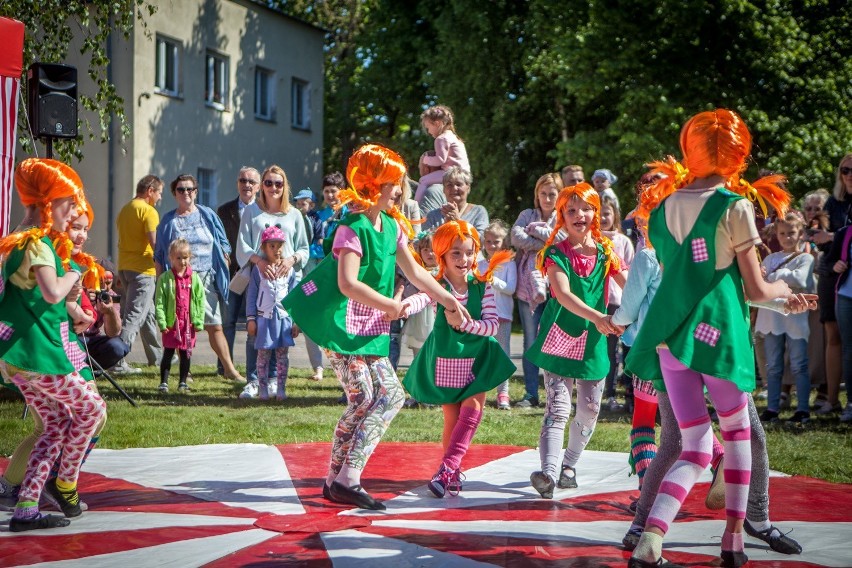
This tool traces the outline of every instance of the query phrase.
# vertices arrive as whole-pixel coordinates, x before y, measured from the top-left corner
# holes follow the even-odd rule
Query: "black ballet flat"
[[[329,493],[332,501],[354,505],[359,508],[373,510],[385,510],[386,508],[384,504],[376,500],[371,496],[359,485],[347,487],[341,483],[334,481],[329,488]]]
[[[17,532],[64,527],[70,525],[70,520],[64,517],[56,515],[43,515],[39,514],[39,516],[31,519],[25,519],[13,518],[10,520],[9,527],[10,532]]]
[[[741,551],[721,551],[721,558],[722,561],[721,566],[724,568],[739,568],[745,565],[748,561],[747,555]]]
[[[661,557],[655,562],[646,561],[631,557],[628,562],[628,568],[685,568],[681,565],[666,561]]]

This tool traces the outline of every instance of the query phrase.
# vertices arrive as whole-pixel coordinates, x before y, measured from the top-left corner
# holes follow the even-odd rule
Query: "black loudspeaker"
[[[58,138],[65,139],[77,137],[77,69],[71,65],[35,62],[29,67],[27,75],[28,113],[32,135],[37,138]]]

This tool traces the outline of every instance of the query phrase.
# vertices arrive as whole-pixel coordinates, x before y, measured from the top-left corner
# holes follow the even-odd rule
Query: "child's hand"
[[[805,294],[801,293],[791,295],[787,300],[785,307],[792,314],[801,313],[810,310],[815,310],[818,306],[818,296],[814,294]]]
[[[600,333],[604,335],[614,334],[619,335],[624,329],[611,323],[611,316],[602,314],[593,322]]]
[[[393,321],[400,318],[403,311],[402,301],[395,299],[390,300],[394,303],[389,308],[384,311],[384,317],[385,321]]]
[[[250,336],[256,336],[257,332],[257,324],[255,320],[249,320],[246,327],[247,333]]]
[[[540,304],[546,301],[546,293],[540,290],[536,290],[534,294],[532,299],[534,304]]]
[[[766,266],[761,265],[760,268],[762,278],[765,280],[767,276],[767,271],[765,267]]]
[[[291,331],[293,339],[297,338],[300,335],[301,331],[299,327],[293,323]]]

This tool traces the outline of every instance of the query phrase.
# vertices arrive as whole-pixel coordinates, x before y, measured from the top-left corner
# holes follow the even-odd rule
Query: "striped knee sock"
[[[666,475],[660,486],[658,494],[648,518],[647,524],[658,528],[664,532],[668,531],[669,525],[673,521],[683,502],[697,480],[711,460],[712,430],[709,416],[705,416],[693,422],[679,424],[682,437],[682,451],[678,459]]]
[[[465,454],[474,436],[482,417],[482,411],[469,407],[462,407],[460,410],[458,420],[452,432],[450,439],[443,461],[446,466],[454,470],[458,469]]]
[[[747,403],[725,414],[718,412],[721,431],[725,450],[724,475],[726,487],[725,493],[726,511],[727,516],[741,519],[745,518],[751,473],[751,431]]]
[[[631,452],[629,460],[633,473],[637,474],[639,478],[639,488],[642,489],[642,482],[647,468],[650,464],[656,454],[657,446],[655,442],[655,432],[653,427],[634,427],[631,431],[630,435],[631,441]]]

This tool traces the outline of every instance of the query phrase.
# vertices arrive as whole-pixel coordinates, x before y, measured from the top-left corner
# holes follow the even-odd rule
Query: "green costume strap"
[[[494,337],[477,335],[453,329],[447,322],[444,307],[439,304],[433,330],[414,359],[402,383],[414,399],[427,404],[451,404],[460,402],[474,395],[491,390],[513,375],[517,368]],[[469,275],[468,280],[468,296],[466,308],[472,319],[481,319],[482,303],[487,284]]]
[[[70,331],[69,320],[64,300],[52,305],[44,299],[38,285],[29,291],[10,284],[9,279],[21,266],[31,242],[26,242],[23,247],[14,249],[5,260],[2,267],[2,280],[4,291],[0,304],[0,359],[20,369],[37,373],[66,375],[75,371],[63,346],[62,323]],[[61,278],[66,272],[51,242],[46,236],[42,240],[54,255],[56,275]]]
[[[318,345],[341,354],[387,356],[389,352],[389,340],[390,322],[384,320],[384,312],[348,298],[338,288],[338,259],[329,254],[281,301],[297,326]],[[396,252],[399,227],[396,220],[386,213],[380,212],[381,231],[377,231],[368,217],[363,214],[349,214],[338,223],[351,228],[360,241],[362,252],[357,279],[385,297],[392,297],[396,262]]]
[[[539,367],[560,376],[586,380],[600,380],[606,376],[610,367],[606,339],[591,321],[581,318],[563,306],[555,297],[551,297],[542,316],[538,335],[534,343],[524,354],[527,359]],[[581,277],[572,268],[569,259],[555,246],[548,247],[544,257],[551,259],[568,276],[570,291],[583,303],[601,313],[607,313],[604,293],[606,274],[606,257],[601,246],[597,244],[597,256],[595,266],[589,276]]]
[[[665,222],[665,200],[649,217],[649,234],[664,270],[660,286],[626,361],[626,371],[653,381],[655,388],[665,392],[657,348],[664,343],[676,359],[692,370],[708,375],[733,381],[741,391],[750,392],[754,387],[754,358],[741,274],[736,260],[726,269],[716,270],[716,230],[720,220],[731,204],[743,197],[718,188],[708,199],[689,234],[679,244],[671,234]]]

